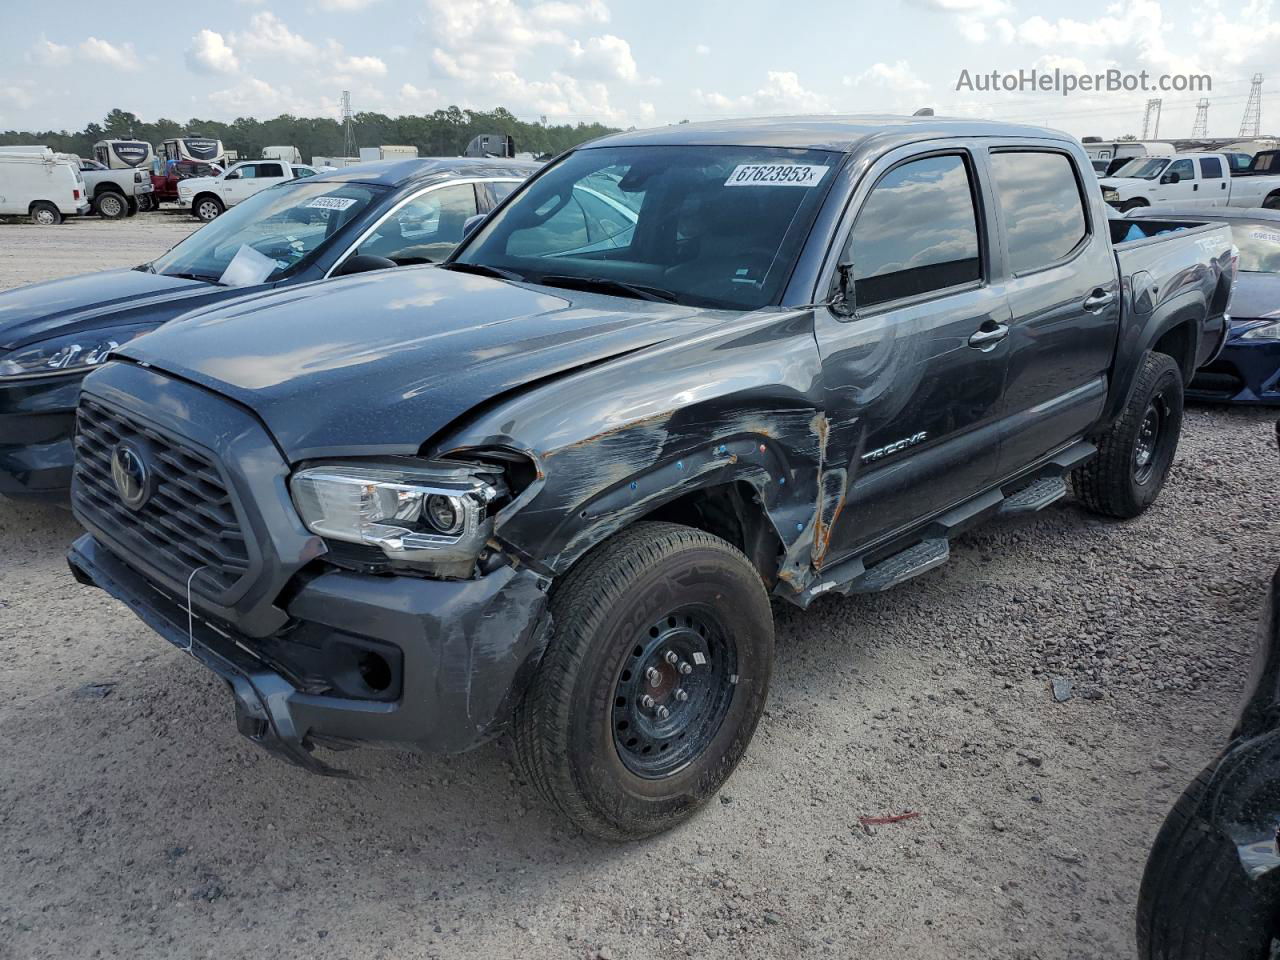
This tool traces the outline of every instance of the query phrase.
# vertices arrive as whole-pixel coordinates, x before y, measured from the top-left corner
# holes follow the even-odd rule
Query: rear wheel
[[[1266,198],[1263,203],[1263,208],[1274,210],[1280,210],[1280,193],[1274,193]]]
[[[770,606],[761,578],[743,554],[721,538],[678,524],[645,522],[627,530],[596,548],[555,588],[551,604],[555,633],[516,716],[516,749],[519,766],[548,802],[589,834],[612,840],[634,839],[669,829],[692,815],[730,776],[751,740],[767,696],[773,657],[773,630]]]
[[[141,208],[139,201],[135,198],[131,197],[126,199],[127,209],[126,215],[130,217],[135,216]]]
[[[96,212],[104,219],[113,220],[123,218],[127,213],[127,202],[123,195],[113,191],[106,191],[96,197],[94,203]]]
[[[1125,519],[1138,516],[1156,499],[1164,483],[1175,454],[1180,433],[1183,411],[1183,385],[1181,372],[1176,362],[1166,354],[1148,352],[1142,359],[1129,401],[1120,417],[1099,440],[1097,456],[1073,473],[1073,484],[1077,495],[1089,509],[1100,514]]]
[[[50,202],[40,201],[32,204],[29,210],[30,219],[35,224],[43,226],[60,224],[63,220],[62,215],[57,206]]]
[[[215,196],[209,195],[203,195],[197,198],[193,205],[193,211],[197,218],[205,222],[209,222],[221,215],[226,210],[221,200]]]

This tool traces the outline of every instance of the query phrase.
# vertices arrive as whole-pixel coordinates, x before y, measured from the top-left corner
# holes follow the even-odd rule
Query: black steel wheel
[[[712,610],[703,608],[678,609],[654,622],[638,639],[617,678],[612,716],[614,744],[624,765],[638,776],[653,779],[671,775],[705,751],[724,721],[737,679],[737,644]]]
[[[642,522],[617,534],[587,554],[554,586],[550,604],[555,632],[515,715],[516,758],[522,771],[550,804],[587,833],[611,840],[635,839],[669,829],[691,816],[721,787],[745,752],[764,708],[772,669],[773,631],[771,608],[760,575],[736,547],[709,533],[673,523]]]

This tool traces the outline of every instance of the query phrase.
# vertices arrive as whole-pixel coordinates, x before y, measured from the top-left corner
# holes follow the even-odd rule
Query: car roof
[[[416,158],[367,162],[331,171],[322,171],[310,180],[314,182],[328,181],[369,183],[392,187],[399,187],[424,181],[469,178],[513,177],[526,178],[539,169],[542,164],[496,158],[445,157],[441,158]]]
[[[1145,217],[1160,218],[1178,218],[1212,220],[1232,220],[1280,222],[1280,210],[1260,208],[1230,207],[1188,207],[1158,204],[1133,210],[1128,213],[1128,219],[1140,219]]]
[[[725,120],[679,124],[606,136],[586,144],[588,148],[627,145],[700,145],[777,147],[852,152],[869,141],[883,139],[909,141],[957,137],[1022,137],[1075,141],[1067,134],[1042,127],[984,120],[930,116],[834,115],[830,116],[802,116]]]

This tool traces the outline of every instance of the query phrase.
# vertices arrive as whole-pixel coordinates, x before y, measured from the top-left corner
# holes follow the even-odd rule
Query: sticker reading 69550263
[[[818,184],[830,168],[824,165],[788,163],[770,163],[766,164],[741,164],[736,167],[725,182],[726,187],[751,186],[777,186],[812,187]]]

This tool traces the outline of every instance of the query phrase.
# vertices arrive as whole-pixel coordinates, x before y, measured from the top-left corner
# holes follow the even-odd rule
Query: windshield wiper
[[[454,261],[449,263],[442,264],[440,269],[453,270],[512,281],[523,281],[525,278],[517,272],[501,268],[480,264]]]
[[[594,292],[611,293],[649,301],[671,303],[676,301],[677,295],[671,291],[660,288],[601,277],[584,277],[568,275],[547,275],[540,278],[539,283],[548,286],[578,289]]]
[[[188,272],[172,272],[164,275],[176,278],[185,279],[218,284],[218,277]]]

